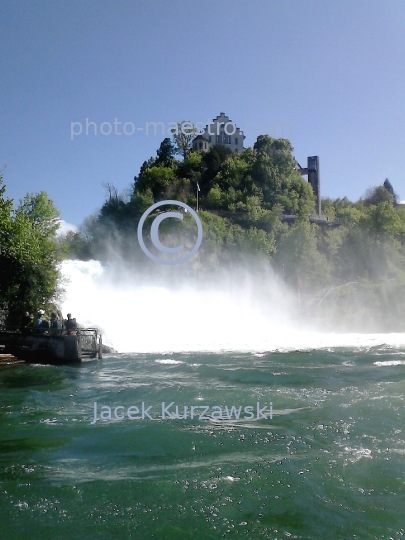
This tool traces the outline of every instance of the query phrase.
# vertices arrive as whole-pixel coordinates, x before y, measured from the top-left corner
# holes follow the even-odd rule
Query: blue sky
[[[143,129],[147,122],[174,122],[187,119],[205,123],[224,111],[242,130],[249,122],[251,132],[267,122],[270,136],[280,136],[273,123],[284,122],[285,136],[293,142],[295,158],[304,166],[308,155],[320,155],[322,196],[360,198],[369,186],[379,185],[388,177],[401,199],[405,199],[405,2],[401,0],[340,0],[336,2],[321,0],[194,1],[74,0],[37,1],[3,0],[1,23],[1,79],[0,168],[6,165],[4,178],[8,195],[17,201],[28,192],[47,191],[66,221],[78,225],[101,206],[106,195],[102,183],[113,183],[121,192],[130,186],[143,161],[155,154],[163,137],[138,130],[130,135],[100,134],[100,124],[115,122],[130,122]],[[85,135],[86,118],[97,124],[98,134]],[[71,122],[81,122],[84,133],[71,138]],[[247,136],[245,146],[253,146],[257,135]]]

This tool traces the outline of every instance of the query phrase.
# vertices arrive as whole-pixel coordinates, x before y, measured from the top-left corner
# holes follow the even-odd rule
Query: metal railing
[[[98,333],[98,329],[94,328],[79,328],[76,330],[76,334],[80,343],[82,356],[96,357],[98,354],[100,358],[102,354],[102,339],[101,334]]]
[[[4,325],[0,325],[0,345],[3,337],[4,344],[19,338],[19,336],[24,337],[37,337],[46,338],[70,336],[76,336],[81,356],[88,357],[102,357],[102,337],[97,328],[83,328],[79,327],[75,329],[67,329],[63,327],[57,329],[47,328],[46,329],[35,327],[24,327]]]

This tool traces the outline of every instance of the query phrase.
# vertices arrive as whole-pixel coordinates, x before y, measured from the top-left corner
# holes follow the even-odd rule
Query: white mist
[[[110,272],[97,261],[86,262],[74,260],[62,262],[62,273],[66,280],[66,293],[62,309],[65,317],[68,311],[84,326],[96,326],[102,331],[104,342],[110,343],[118,352],[173,352],[230,350],[235,351],[263,351],[309,349],[344,346],[374,346],[384,344],[399,346],[405,344],[405,334],[329,334],[312,331],[296,318],[297,301],[270,272],[267,283],[256,284],[247,276],[242,281],[229,274],[228,279],[213,283],[201,283],[189,281],[180,287],[166,285],[160,280],[141,284],[136,274],[123,269],[117,283],[117,272]]]

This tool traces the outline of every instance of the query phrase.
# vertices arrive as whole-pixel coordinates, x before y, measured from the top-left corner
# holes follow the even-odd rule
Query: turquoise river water
[[[405,347],[382,344],[375,346],[264,353],[235,353],[117,354],[76,366],[23,365],[0,370],[0,539],[197,539],[241,538],[302,539],[386,539],[403,537],[405,528],[405,438],[404,433]],[[162,402],[170,406],[162,419]],[[97,419],[94,423],[94,401],[97,405]],[[257,416],[257,402],[262,412]]]

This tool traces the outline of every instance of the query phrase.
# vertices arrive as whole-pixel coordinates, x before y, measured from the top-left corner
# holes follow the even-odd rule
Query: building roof
[[[211,145],[212,143],[204,135],[207,131],[209,125],[214,125],[212,124],[221,120],[218,120],[222,117],[221,123],[224,119],[226,124],[228,122],[233,125],[235,129],[235,134],[237,131],[240,135],[241,133],[241,138],[243,137],[242,142],[246,137],[243,133],[243,131],[234,124],[225,113],[221,112],[216,118],[214,118],[212,123],[206,125],[205,129],[203,133],[199,133],[193,140],[193,144],[196,141],[202,141],[206,142]],[[209,132],[210,135],[216,135],[214,134],[213,134]],[[242,149],[243,147],[243,141],[242,143]]]
[[[213,119],[212,123],[214,123],[218,121],[221,117],[222,116],[235,126],[236,130],[237,130],[243,134],[243,132],[225,113],[221,112],[217,117]],[[206,130],[208,127],[208,123],[206,126]],[[243,135],[244,139],[247,137]]]
[[[193,140],[194,141],[199,140],[203,140],[207,142],[208,142],[206,138],[201,134],[197,135]]]

